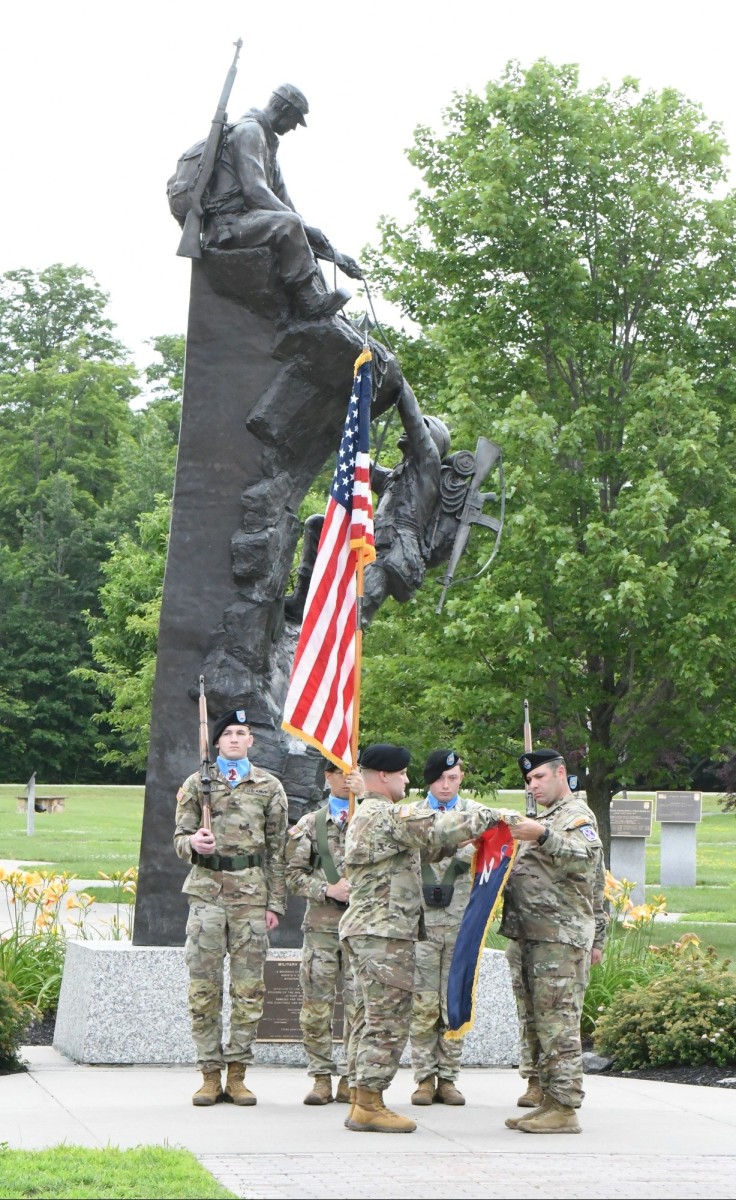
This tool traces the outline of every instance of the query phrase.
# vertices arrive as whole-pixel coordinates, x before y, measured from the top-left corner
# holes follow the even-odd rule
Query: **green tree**
[[[99,694],[109,699],[109,706],[95,717],[97,721],[111,728],[116,737],[114,741],[105,740],[98,743],[104,761],[143,770],[147,761],[152,695],[155,672],[158,629],[171,510],[171,498],[169,493],[157,497],[154,510],[140,515],[135,536],[123,533],[102,568],[104,582],[99,593],[101,616],[88,615],[95,669],[85,668],[79,672],[83,679],[94,683]]]
[[[734,743],[734,644],[730,632],[730,601],[736,581],[733,541],[736,517],[734,379],[729,355],[736,324],[736,195],[723,192],[726,149],[719,126],[707,123],[700,108],[673,90],[640,93],[635,81],[583,91],[574,66],[554,67],[542,59],[525,72],[515,63],[481,95],[455,96],[442,135],[420,128],[410,158],[423,174],[414,223],[404,229],[387,219],[374,265],[385,291],[422,330],[443,373],[436,410],[449,418],[460,445],[485,432],[503,446],[507,464],[507,519],[502,550],[491,573],[450,599],[443,617],[435,620],[421,597],[400,632],[390,609],[377,617],[373,637],[379,657],[369,669],[364,708],[367,726],[377,726],[384,708],[399,716],[402,686],[407,708],[434,724],[439,738],[461,737],[487,778],[519,779],[508,759],[519,752],[522,698],[530,696],[537,742],[553,742],[586,773],[587,791],[605,835],[611,794],[622,783],[682,783],[689,760]],[[391,697],[376,683],[390,656]]]
[[[23,780],[35,769],[41,779],[99,779],[102,771],[91,755],[91,718],[97,703],[93,685],[73,672],[90,657],[84,610],[96,604],[100,562],[106,555],[107,532],[101,515],[111,502],[120,473],[119,443],[133,418],[128,403],[137,393],[134,366],[126,362],[104,311],[107,299],[88,273],[79,268],[56,265],[37,274],[23,269],[0,278],[0,431],[4,451],[0,464],[0,675],[3,681],[1,722],[9,736],[2,766],[3,778]]]

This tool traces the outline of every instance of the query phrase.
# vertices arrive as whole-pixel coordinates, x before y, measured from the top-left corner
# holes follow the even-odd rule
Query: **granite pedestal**
[[[188,976],[182,947],[140,947],[121,942],[69,942],[54,1037],[54,1048],[75,1062],[92,1064],[195,1063],[195,1050],[190,1033],[187,999]],[[519,1048],[517,1018],[506,958],[501,951],[485,950],[478,979],[475,1027],[464,1041],[463,1065],[494,1066],[518,1064]],[[255,1062],[294,1066],[307,1065],[301,1042],[258,1042],[254,1049]],[[300,950],[270,950],[269,959],[299,958]],[[226,1031],[229,1020],[228,978],[226,966],[224,1018]],[[407,1051],[401,1061],[409,1063]]]
[[[610,871],[617,880],[625,879],[635,884],[630,897],[636,905],[645,903],[646,897],[645,886],[646,864],[646,837],[611,836]]]
[[[696,883],[696,858],[697,844],[695,823],[668,823],[661,824],[661,837],[660,882],[662,886],[673,886],[694,887]]]

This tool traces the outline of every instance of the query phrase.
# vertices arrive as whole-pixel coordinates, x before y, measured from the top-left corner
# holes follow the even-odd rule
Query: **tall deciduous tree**
[[[641,94],[634,81],[582,91],[576,68],[540,61],[524,72],[516,63],[482,95],[456,96],[441,135],[420,128],[410,157],[425,178],[416,198],[416,221],[404,229],[387,219],[374,263],[385,290],[421,328],[444,372],[437,402],[462,440],[486,432],[505,448],[508,485],[507,522],[502,550],[491,574],[452,598],[439,622],[420,600],[409,619],[413,654],[423,658],[406,672],[407,702],[438,716],[438,734],[465,739],[471,757],[492,777],[520,751],[522,697],[530,695],[538,740],[554,743],[586,773],[586,790],[606,834],[610,795],[620,783],[686,784],[688,760],[735,741],[736,651],[732,634],[732,597],[736,589],[733,543],[736,520],[736,383],[730,361],[736,323],[736,196],[724,190],[726,148],[719,127],[706,122],[701,109],[673,90]],[[376,619],[374,667],[367,641],[366,722],[377,726],[380,705],[400,713],[380,684],[381,668],[402,640],[388,613]],[[398,695],[397,663],[387,670]],[[412,625],[425,607],[421,631]]]
[[[5,778],[25,779],[35,769],[43,780],[101,777],[94,757],[92,715],[97,700],[93,686],[73,673],[90,656],[83,610],[96,604],[100,562],[106,555],[107,531],[100,516],[111,501],[120,472],[118,444],[132,417],[128,402],[136,395],[135,368],[125,361],[105,313],[107,298],[82,268],[55,266],[36,274],[28,270],[11,272],[0,279],[0,434],[4,451],[0,459],[0,676],[3,680],[2,723],[8,734],[1,770]]]

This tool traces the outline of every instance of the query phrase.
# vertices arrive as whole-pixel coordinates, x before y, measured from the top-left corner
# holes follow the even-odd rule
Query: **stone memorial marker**
[[[664,886],[682,886],[691,887],[696,885],[696,825],[702,819],[702,793],[687,791],[663,791],[656,793],[656,819],[661,822],[661,836],[660,883]]]
[[[617,879],[627,879],[635,884],[631,897],[635,904],[645,903],[645,880],[646,874],[645,855],[646,839],[652,833],[653,803],[650,799],[629,799],[624,792],[612,799],[610,807],[611,837],[610,870]]]

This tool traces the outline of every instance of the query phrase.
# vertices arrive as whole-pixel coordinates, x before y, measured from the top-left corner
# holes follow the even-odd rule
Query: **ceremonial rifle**
[[[443,580],[443,589],[435,612],[441,613],[446,594],[453,582],[455,571],[468,542],[471,527],[474,523],[496,531],[496,539],[492,553],[481,569],[476,574],[458,582],[466,582],[482,574],[488,567],[494,558],[499,546],[504,516],[505,491],[501,451],[497,445],[485,437],[479,437],[475,453],[476,467],[469,485],[450,559]],[[482,493],[479,489],[491,468],[497,460],[499,465],[500,483],[501,515],[499,519],[484,514],[482,510],[484,502],[498,499],[495,492]]]
[[[532,733],[529,718],[529,704],[528,700],[524,700],[524,750],[526,754],[531,753],[532,749]],[[538,815],[536,802],[533,794],[527,784],[526,789],[526,803],[525,812],[527,817],[535,819]]]
[[[204,676],[200,675],[199,680],[199,737],[200,759],[200,779],[202,787],[202,827],[211,832],[211,800],[210,796],[211,788],[209,749],[209,737],[207,703],[205,693]]]
[[[237,70],[237,62],[242,46],[242,38],[234,43],[236,49],[232,64],[229,69],[219,102],[200,160],[196,181],[191,192],[191,206],[186,216],[183,232],[177,251],[178,256],[193,258],[202,258],[201,239],[204,195],[212,177],[220,150],[223,132],[227,119],[227,106]]]

